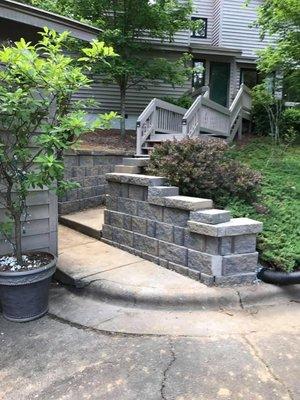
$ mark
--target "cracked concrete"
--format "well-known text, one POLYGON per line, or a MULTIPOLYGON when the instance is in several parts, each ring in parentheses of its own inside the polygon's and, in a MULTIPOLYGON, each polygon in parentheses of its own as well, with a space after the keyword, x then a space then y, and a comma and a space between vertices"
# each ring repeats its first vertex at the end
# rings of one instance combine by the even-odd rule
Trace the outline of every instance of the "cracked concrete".
MULTIPOLYGON (((97 327, 91 319, 92 314, 97 318, 97 308, 88 309, 91 304, 89 299, 81 299, 86 307, 78 310, 76 301, 72 312, 73 294, 67 292, 64 301, 60 300, 60 307, 65 317, 51 314, 42 319, 24 324, 15 324, 0 318, 0 377, 1 381, 0 400, 80 400, 84 399, 101 400, 235 400, 295 400, 299 398, 299 320, 295 311, 298 305, 282 306, 275 310, 253 315, 244 310, 237 315, 239 328, 229 325, 231 315, 226 315, 220 331, 210 322, 218 317, 218 312, 201 312, 202 328, 197 335, 177 335, 177 327, 171 324, 168 335, 155 334, 155 322, 151 334, 146 332, 111 331, 103 329, 106 325, 102 304, 98 303, 98 318, 103 322, 97 327), (260 319, 260 323, 254 326, 250 323, 254 319, 260 319)), ((188 319, 184 312, 185 325, 196 324, 200 314, 188 319)), ((165 313, 160 313, 161 324, 168 324, 165 313)), ((141 314, 136 314, 135 325, 139 325, 141 314)))
POLYGON ((167 365, 163 372, 163 379, 162 379, 160 391, 162 400, 167 400, 166 396, 165 395, 165 391, 167 383, 168 373, 175 362, 176 361, 176 357, 174 349, 172 340, 170 339, 169 338, 170 356, 170 360, 167 365))

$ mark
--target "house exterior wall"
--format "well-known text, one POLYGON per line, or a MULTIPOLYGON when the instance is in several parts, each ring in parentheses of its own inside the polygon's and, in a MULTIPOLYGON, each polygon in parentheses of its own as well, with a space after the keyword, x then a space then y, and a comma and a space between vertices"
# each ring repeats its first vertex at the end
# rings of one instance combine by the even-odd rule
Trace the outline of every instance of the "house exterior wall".
POLYGON ((246 8, 244 0, 220 0, 220 5, 222 12, 221 14, 219 40, 216 45, 242 50, 243 57, 248 57, 257 58, 257 51, 264 48, 271 40, 267 37, 262 41, 259 36, 259 28, 255 27, 251 27, 257 16, 257 7, 261 4, 261 0, 252 0, 246 8))
MULTIPOLYGON (((22 238, 22 242, 24 251, 49 251, 54 254, 57 254, 57 196, 52 192, 46 189, 42 190, 32 190, 27 198, 28 212, 27 222, 25 223, 22 238)), ((0 236, 0 255, 9 254, 12 250, 11 245, 0 236)), ((5 209, 0 206, 0 221, 5 221, 5 209)))

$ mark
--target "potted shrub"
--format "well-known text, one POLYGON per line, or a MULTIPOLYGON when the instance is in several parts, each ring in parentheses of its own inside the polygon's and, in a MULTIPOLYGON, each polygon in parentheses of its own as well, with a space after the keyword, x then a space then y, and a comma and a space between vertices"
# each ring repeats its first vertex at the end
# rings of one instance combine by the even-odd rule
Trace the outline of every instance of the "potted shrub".
POLYGON ((58 34, 45 28, 41 35, 41 40, 36 44, 27 43, 22 39, 11 46, 3 46, 0 51, 0 124, 0 239, 11 244, 11 253, 0 256, 0 297, 4 317, 14 321, 28 321, 44 315, 48 308, 48 291, 51 278, 55 270, 56 255, 38 251, 27 252, 23 250, 23 235, 26 231, 30 209, 27 204, 28 195, 35 189, 63 191, 75 187, 77 183, 64 181, 64 170, 62 152, 71 147, 77 142, 82 133, 108 126, 110 120, 115 117, 114 113, 102 115, 92 123, 88 122, 81 102, 72 102, 72 108, 69 107, 72 95, 82 87, 89 85, 90 81, 79 63, 104 59, 108 56, 114 56, 113 50, 95 41, 89 49, 84 49, 85 57, 76 60, 63 53, 63 47, 68 37, 68 33, 58 34))

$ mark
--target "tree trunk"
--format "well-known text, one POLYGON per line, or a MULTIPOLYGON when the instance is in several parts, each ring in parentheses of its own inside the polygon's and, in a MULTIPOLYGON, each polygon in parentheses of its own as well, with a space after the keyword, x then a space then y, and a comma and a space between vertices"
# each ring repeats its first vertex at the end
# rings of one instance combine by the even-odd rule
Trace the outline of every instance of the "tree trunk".
POLYGON ((15 234, 14 232, 15 240, 15 255, 17 259, 18 264, 21 265, 22 265, 23 262, 22 257, 22 231, 21 214, 16 214, 14 216, 15 234))
POLYGON ((121 85, 120 88, 120 107, 121 115, 120 126, 121 136, 122 140, 124 140, 126 132, 125 120, 126 112, 126 89, 125 85, 121 85))

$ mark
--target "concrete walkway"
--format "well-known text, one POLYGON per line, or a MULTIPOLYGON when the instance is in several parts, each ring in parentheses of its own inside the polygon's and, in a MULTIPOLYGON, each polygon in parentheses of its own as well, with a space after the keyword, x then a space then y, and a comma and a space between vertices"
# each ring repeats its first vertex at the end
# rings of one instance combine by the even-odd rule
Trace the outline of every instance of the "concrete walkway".
POLYGON ((65 227, 60 227, 60 236, 58 271, 55 277, 61 282, 77 289, 82 289, 77 293, 89 296, 94 299, 118 304, 121 302, 123 306, 137 306, 145 308, 167 308, 171 307, 182 310, 187 309, 199 310, 204 309, 211 309, 218 310, 223 307, 234 309, 246 308, 255 305, 263 305, 282 304, 300 300, 299 292, 296 287, 278 287, 271 285, 259 284, 252 286, 243 286, 230 288, 214 287, 208 287, 203 284, 164 268, 114 247, 65 227))
POLYGON ((102 226, 104 223, 104 211, 105 207, 103 206, 98 207, 82 211, 65 215, 59 217, 59 220, 62 225, 69 227, 78 231, 86 235, 99 239, 101 235, 102 226))

